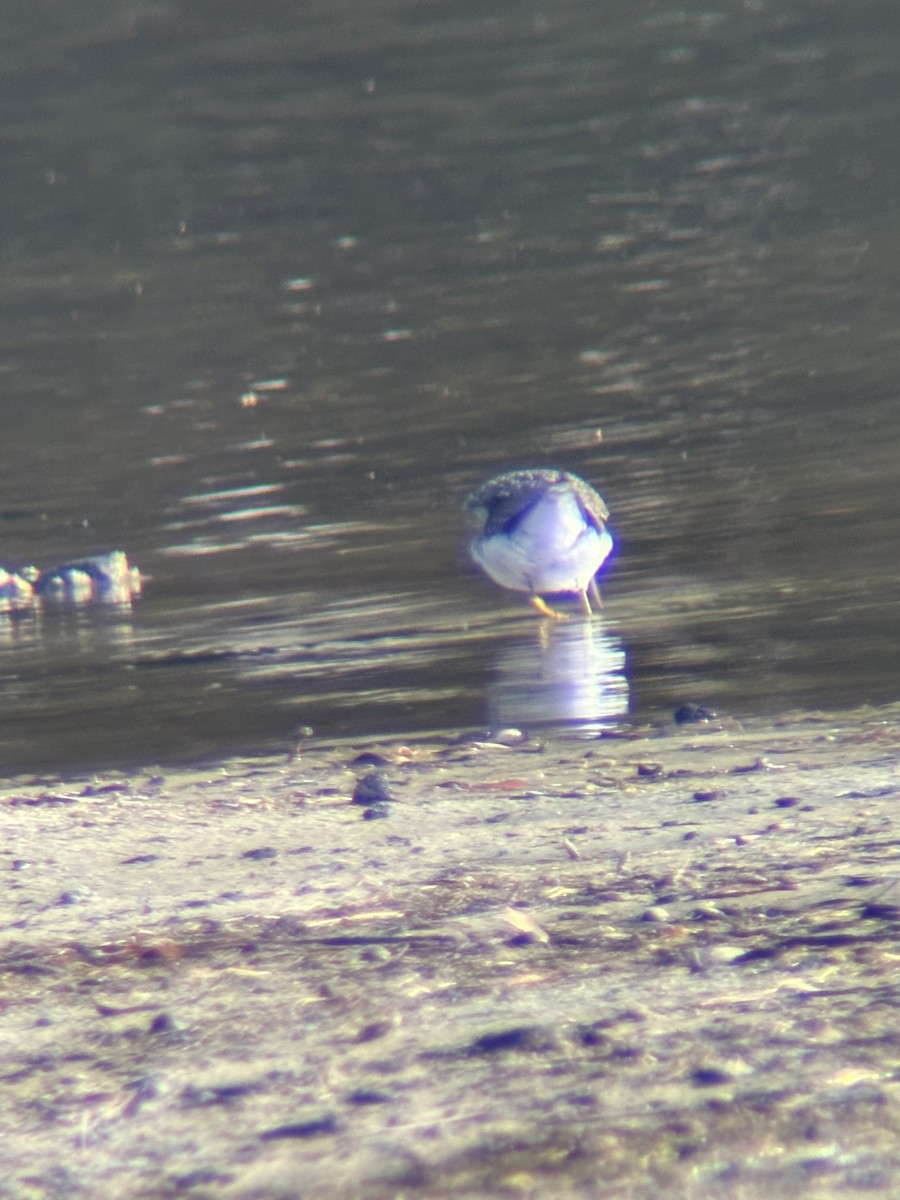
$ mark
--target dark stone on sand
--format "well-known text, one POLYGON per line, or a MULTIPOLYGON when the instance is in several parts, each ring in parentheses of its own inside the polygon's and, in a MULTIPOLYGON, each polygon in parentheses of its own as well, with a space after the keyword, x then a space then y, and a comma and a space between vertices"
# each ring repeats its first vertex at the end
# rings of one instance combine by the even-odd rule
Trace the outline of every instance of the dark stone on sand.
POLYGON ((860 914, 863 919, 885 920, 896 921, 900 916, 900 906, 896 905, 898 904, 874 901, 863 906, 860 914))
POLYGON ((246 859, 257 860, 264 860, 277 857, 278 852, 275 847, 264 846, 248 850, 242 853, 241 857, 246 859))
POLYGON ((151 1021, 148 1027, 148 1032, 152 1034, 161 1034, 175 1032, 180 1028, 178 1024, 173 1017, 169 1013, 164 1011, 157 1014, 151 1021))
POLYGON ((636 768, 638 776, 644 778, 657 778, 662 775, 663 769, 661 764, 657 763, 639 763, 636 768))
POLYGON ((366 751, 359 754, 350 760, 350 766, 368 766, 381 767, 389 765, 389 760, 379 753, 366 751))
POLYGON ((384 802, 378 802, 365 809, 362 814, 362 818, 366 820, 386 819, 390 814, 390 809, 388 804, 384 802))
POLYGON ((382 771, 371 771, 358 780, 354 788, 352 799, 352 803, 362 805, 370 805, 385 804, 394 799, 386 773, 382 771))
POLYGON ((485 1055, 509 1051, 545 1051, 551 1043, 546 1031, 541 1026, 519 1026, 495 1032, 487 1033, 474 1040, 467 1052, 472 1055, 485 1055))
POLYGON ((732 1081, 732 1074, 720 1068, 705 1066, 697 1068, 691 1072, 690 1079, 696 1086, 715 1086, 724 1084, 732 1081))

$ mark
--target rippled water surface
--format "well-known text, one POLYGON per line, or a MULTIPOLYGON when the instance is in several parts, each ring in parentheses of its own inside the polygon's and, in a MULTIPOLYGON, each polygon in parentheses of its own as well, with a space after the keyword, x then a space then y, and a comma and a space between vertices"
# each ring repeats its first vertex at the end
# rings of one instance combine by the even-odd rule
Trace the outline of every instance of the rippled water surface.
POLYGON ((900 14, 893 3, 604 4, 578 0, 540 6, 334 0, 315 5, 178 1, 57 3, 10 7, 0 20, 4 114, 0 208, 0 399, 4 420, 0 563, 49 565, 118 546, 151 577, 134 608, 53 606, 0 620, 1 752, 5 772, 159 762, 289 745, 301 725, 328 737, 554 721, 587 728, 664 715, 688 699, 738 715, 897 698, 900 269, 895 218, 900 14), (603 617, 548 627, 468 563, 462 499, 489 474, 515 466, 554 464, 587 476, 605 495, 619 548, 605 575, 603 617))

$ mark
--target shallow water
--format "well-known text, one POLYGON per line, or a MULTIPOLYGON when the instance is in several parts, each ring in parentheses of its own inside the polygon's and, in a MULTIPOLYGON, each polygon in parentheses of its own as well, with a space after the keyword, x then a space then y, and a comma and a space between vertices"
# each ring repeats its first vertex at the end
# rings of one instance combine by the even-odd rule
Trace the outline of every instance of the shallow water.
POLYGON ((687 11, 677 4, 605 5, 602 25, 588 0, 506 14, 476 4, 443 9, 395 0, 321 6, 97 3, 68 7, 20 8, 4 16, 5 174, 17 182, 1 199, 0 356, 4 426, 0 562, 46 565, 119 546, 152 578, 132 610, 62 608, 3 622, 0 673, 6 703, 0 750, 6 771, 146 763, 289 745, 301 725, 327 736, 555 720, 596 725, 663 715, 688 699, 739 714, 893 700, 898 689, 898 298, 894 225, 896 86, 900 15, 885 1, 842 10, 797 2, 687 11), (579 472, 598 486, 610 507, 618 549, 604 577, 602 619, 544 630, 520 599, 481 578, 467 559, 463 497, 489 474, 514 466, 550 464, 579 472))

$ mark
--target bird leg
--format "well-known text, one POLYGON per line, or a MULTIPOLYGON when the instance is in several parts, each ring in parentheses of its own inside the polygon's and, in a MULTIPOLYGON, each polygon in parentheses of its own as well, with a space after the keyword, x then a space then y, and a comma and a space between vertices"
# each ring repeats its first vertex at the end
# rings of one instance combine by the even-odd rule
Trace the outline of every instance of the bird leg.
POLYGON ((558 611, 549 606, 540 595, 530 595, 529 600, 530 604, 535 608, 537 612, 546 617, 556 620, 566 620, 565 614, 558 611))

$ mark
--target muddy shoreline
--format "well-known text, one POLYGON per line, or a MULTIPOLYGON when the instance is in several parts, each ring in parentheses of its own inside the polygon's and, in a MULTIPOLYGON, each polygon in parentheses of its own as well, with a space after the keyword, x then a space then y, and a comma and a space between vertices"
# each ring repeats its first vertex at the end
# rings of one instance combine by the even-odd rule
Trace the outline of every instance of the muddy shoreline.
POLYGON ((8 779, 0 788, 4 828, 2 1194, 17 1197, 349 1197, 822 1196, 900 1192, 900 1065, 896 1019, 898 991, 900 712, 896 707, 835 715, 795 714, 774 723, 677 725, 588 741, 441 739, 411 743, 303 743, 299 757, 232 761, 197 770, 113 773, 85 781, 8 779))

